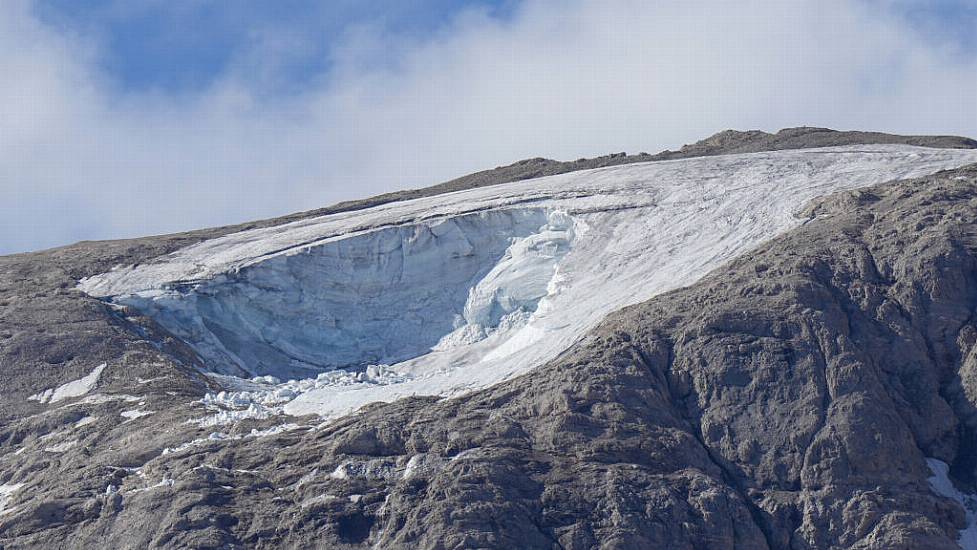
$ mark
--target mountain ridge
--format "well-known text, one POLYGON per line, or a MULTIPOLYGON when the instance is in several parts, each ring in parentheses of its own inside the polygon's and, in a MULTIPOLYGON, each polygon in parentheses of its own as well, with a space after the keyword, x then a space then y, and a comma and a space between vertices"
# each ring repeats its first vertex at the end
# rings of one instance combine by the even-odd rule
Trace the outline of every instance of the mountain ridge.
MULTIPOLYGON (((557 548, 953 548, 970 519, 964 507, 934 492, 930 460, 949 464, 949 477, 963 493, 977 491, 977 456, 969 443, 977 431, 977 325, 977 164, 924 176, 821 197, 807 204, 805 223, 712 271, 695 283, 618 311, 546 366, 498 385, 452 399, 416 397, 370 406, 325 425, 315 417, 254 418, 214 427, 199 424, 207 392, 232 391, 230 380, 211 376, 195 351, 145 314, 104 303, 75 289, 79 278, 140 262, 233 230, 227 228, 134 240, 82 243, 48 251, 0 257, 0 547, 112 547, 557 548), (68 386, 65 401, 44 403, 45 390, 68 386)), ((725 134, 695 151, 856 138, 812 128, 777 134, 725 134)))
POLYGON ((906 144, 926 147, 972 149, 977 148, 977 140, 965 137, 944 135, 901 135, 878 132, 842 131, 817 127, 796 127, 782 129, 773 134, 758 130, 725 130, 692 144, 683 145, 678 151, 666 150, 656 154, 639 153, 635 155, 615 153, 572 161, 561 161, 537 157, 520 160, 507 165, 476 172, 427 187, 390 192, 366 198, 343 201, 329 206, 261 220, 162 235, 102 241, 82 241, 78 244, 93 242, 111 243, 137 241, 149 238, 178 240, 181 246, 196 238, 212 238, 226 233, 285 224, 299 219, 358 210, 389 203, 457 191, 576 171, 641 162, 648 162, 730 154, 857 144, 906 144))

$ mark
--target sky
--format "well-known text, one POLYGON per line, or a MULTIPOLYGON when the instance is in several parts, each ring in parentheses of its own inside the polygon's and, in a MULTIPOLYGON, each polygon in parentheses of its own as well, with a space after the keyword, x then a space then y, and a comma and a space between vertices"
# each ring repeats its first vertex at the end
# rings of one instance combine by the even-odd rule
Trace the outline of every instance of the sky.
POLYGON ((671 150, 728 128, 768 130, 804 125, 910 133, 977 135, 977 0, 660 0, 334 0, 327 2, 308 0, 2 0, 0 10, 0 254, 42 249, 82 240, 136 237, 270 217, 397 189, 424 186, 531 156, 570 159, 608 153, 671 150))

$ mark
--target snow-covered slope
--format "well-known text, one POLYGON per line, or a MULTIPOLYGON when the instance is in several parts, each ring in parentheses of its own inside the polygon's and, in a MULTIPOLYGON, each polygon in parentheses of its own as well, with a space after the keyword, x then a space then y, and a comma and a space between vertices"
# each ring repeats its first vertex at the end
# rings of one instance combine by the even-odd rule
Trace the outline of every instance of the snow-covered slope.
POLYGON ((630 165, 578 172, 453 193, 228 235, 180 250, 155 263, 117 269, 81 282, 84 292, 142 310, 196 348, 215 373, 257 378, 253 381, 222 379, 239 390, 209 397, 208 404, 231 411, 218 418, 265 415, 280 411, 335 416, 370 402, 412 395, 450 395, 490 385, 534 368, 558 354, 610 312, 692 282, 759 243, 804 222, 793 214, 810 199, 836 191, 927 174, 977 161, 977 151, 875 145, 746 154, 630 165))

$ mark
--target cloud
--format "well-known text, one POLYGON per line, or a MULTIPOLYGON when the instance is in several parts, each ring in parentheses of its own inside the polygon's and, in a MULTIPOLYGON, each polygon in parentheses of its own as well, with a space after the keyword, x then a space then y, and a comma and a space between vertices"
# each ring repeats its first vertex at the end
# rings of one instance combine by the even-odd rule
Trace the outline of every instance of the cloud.
POLYGON ((574 158, 618 151, 654 151, 678 146, 726 128, 774 130, 784 126, 813 125, 910 133, 977 134, 977 60, 954 54, 941 42, 928 40, 887 4, 850 1, 645 2, 622 0, 565 1, 527 0, 501 20, 479 10, 467 10, 428 36, 405 36, 367 25, 350 28, 330 54, 329 72, 294 94, 268 96, 266 79, 290 48, 302 48, 285 37, 263 36, 259 46, 198 94, 127 93, 112 86, 98 64, 98 41, 68 34, 38 21, 28 0, 9 0, 0 7, 0 189, 0 252, 15 252, 94 238, 113 238, 182 230, 281 214, 394 189, 431 184, 461 174, 531 156, 574 158))

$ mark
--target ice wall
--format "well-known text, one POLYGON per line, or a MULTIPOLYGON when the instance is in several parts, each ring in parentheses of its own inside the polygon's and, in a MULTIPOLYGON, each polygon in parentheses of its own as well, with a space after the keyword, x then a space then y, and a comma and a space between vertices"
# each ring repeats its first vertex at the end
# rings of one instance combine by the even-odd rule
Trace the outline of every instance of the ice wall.
MULTIPOLYGON (((566 214, 539 209, 519 208, 476 213, 436 221, 383 228, 314 246, 292 254, 275 256, 208 281, 173 286, 161 292, 123 296, 114 300, 144 311, 196 349, 214 371, 231 374, 272 375, 282 378, 309 376, 330 369, 399 362, 426 353, 448 335, 467 343, 483 338, 509 316, 531 313, 545 292, 558 258, 567 251, 573 223, 566 214)), ((441 346, 452 345, 450 336, 441 346)))

